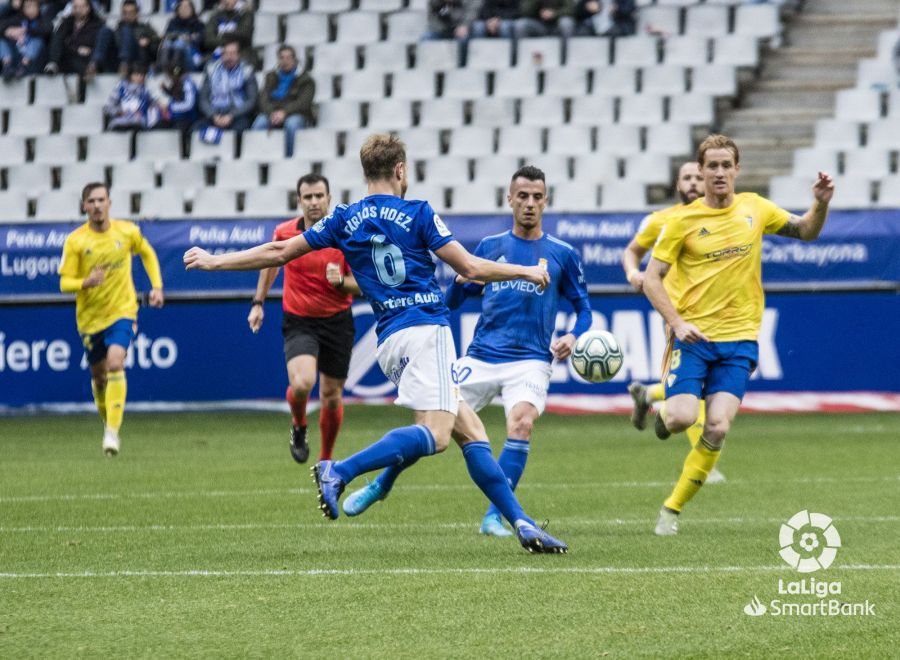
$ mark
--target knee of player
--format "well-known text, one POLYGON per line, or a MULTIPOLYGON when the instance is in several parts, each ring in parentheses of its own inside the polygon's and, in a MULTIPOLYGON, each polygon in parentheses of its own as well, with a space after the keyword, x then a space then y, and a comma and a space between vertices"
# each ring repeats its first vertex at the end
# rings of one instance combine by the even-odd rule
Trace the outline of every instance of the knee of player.
POLYGON ((316 381, 301 377, 296 379, 291 382, 291 386, 295 398, 299 398, 308 397, 316 381))
POLYGON ((429 427, 435 442, 435 453, 440 453, 446 450, 450 443, 452 433, 443 429, 437 429, 429 427))
POLYGON ((342 392, 340 387, 330 387, 324 386, 320 388, 320 396, 323 407, 331 409, 336 409, 341 405, 342 399, 342 392))
POLYGON ((680 432, 692 426, 696 420, 696 416, 686 411, 672 410, 667 409, 665 413, 665 424, 668 430, 674 432, 680 432))
POLYGON ((721 444, 730 429, 730 423, 726 418, 714 419, 708 418, 704 425, 704 437, 709 441, 716 444, 721 444))
POLYGON ((121 357, 117 355, 108 355, 106 361, 106 369, 107 373, 109 372, 122 371, 124 368, 124 356, 121 357))
POLYGON ((525 417, 517 417, 519 418, 510 419, 507 426, 507 433, 509 438, 521 440, 530 440, 534 427, 535 420, 525 417))

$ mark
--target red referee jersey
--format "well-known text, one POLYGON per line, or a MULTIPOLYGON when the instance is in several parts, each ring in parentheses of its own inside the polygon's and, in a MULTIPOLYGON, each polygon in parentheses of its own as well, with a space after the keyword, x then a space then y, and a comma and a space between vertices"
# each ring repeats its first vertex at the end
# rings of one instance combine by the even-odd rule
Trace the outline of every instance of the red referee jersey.
MULTIPOLYGON (((351 272, 341 251, 333 248, 328 248, 311 252, 287 263, 284 267, 283 308, 286 312, 300 316, 320 318, 329 317, 349 308, 352 303, 352 295, 340 292, 328 282, 325 276, 327 263, 338 263, 344 276, 351 272)), ((280 224, 275 229, 273 239, 277 241, 289 239, 304 232, 303 218, 299 217, 280 224)))

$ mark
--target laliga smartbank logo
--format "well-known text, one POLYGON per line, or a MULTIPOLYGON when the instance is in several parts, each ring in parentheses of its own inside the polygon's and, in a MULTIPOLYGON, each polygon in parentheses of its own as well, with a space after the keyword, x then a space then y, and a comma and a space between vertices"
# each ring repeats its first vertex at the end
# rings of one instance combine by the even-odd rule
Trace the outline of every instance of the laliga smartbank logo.
MULTIPOLYGON (((810 577, 795 581, 778 580, 777 591, 778 597, 764 603, 756 594, 743 609, 745 614, 752 617, 759 617, 768 614, 772 616, 866 616, 875 614, 874 605, 867 600, 863 602, 846 602, 844 598, 826 598, 830 596, 842 596, 842 582, 830 581, 810 577)), ((812 513, 804 510, 797 513, 781 525, 779 535, 779 554, 788 565, 803 574, 824 570, 831 566, 841 545, 841 538, 830 517, 820 513, 812 513)))

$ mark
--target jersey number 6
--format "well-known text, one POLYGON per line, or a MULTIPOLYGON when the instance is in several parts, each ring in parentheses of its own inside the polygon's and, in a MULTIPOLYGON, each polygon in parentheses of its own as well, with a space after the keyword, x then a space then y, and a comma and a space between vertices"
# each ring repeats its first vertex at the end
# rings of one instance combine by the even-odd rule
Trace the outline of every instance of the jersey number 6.
POLYGON ((401 249, 395 245, 385 242, 386 238, 384 235, 375 235, 371 237, 373 262, 379 279, 384 286, 397 287, 406 280, 406 268, 401 249))

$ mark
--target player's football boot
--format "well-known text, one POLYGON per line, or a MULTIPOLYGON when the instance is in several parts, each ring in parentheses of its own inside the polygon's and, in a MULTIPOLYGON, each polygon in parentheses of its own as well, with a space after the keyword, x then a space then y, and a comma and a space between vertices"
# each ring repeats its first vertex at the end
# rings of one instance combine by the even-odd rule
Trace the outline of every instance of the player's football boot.
POLYGON ((323 460, 311 468, 318 492, 319 507, 322 511, 324 517, 334 520, 339 517, 338 501, 345 487, 344 483, 337 474, 333 472, 332 468, 334 461, 323 460))
POLYGON ((310 451, 306 438, 307 432, 307 426, 292 426, 290 445, 290 452, 295 461, 302 464, 308 460, 310 451))
POLYGON ((641 383, 634 381, 628 386, 628 390, 633 400, 633 408, 631 416, 631 421, 634 427, 639 430, 645 430, 647 423, 647 416, 650 409, 650 405, 646 400, 646 392, 647 388, 641 383))
POLYGON ((709 473, 704 483, 705 485, 714 484, 720 484, 726 482, 726 476, 716 468, 713 468, 709 473))
POLYGON ((117 432, 111 429, 107 428, 104 433, 102 448, 105 455, 109 457, 113 457, 118 455, 120 446, 120 440, 117 432))
POLYGON ((364 487, 353 492, 345 499, 342 505, 342 509, 347 516, 356 516, 361 514, 367 510, 373 504, 386 498, 388 493, 383 491, 379 483, 376 481, 369 483, 364 487))
POLYGON ((660 510, 654 531, 657 536, 669 536, 678 534, 678 520, 679 514, 663 506, 660 510))
POLYGON ((547 533, 543 528, 539 528, 534 525, 523 520, 517 521, 515 533, 522 547, 532 553, 565 554, 568 550, 568 546, 563 542, 547 533))
POLYGON ((657 437, 661 440, 666 440, 671 436, 671 432, 667 428, 664 421, 664 417, 661 411, 656 415, 655 426, 655 433, 657 437))
POLYGON ((512 536, 513 533, 505 527, 499 514, 486 514, 483 519, 480 529, 480 533, 485 535, 499 537, 505 537, 512 536))

